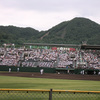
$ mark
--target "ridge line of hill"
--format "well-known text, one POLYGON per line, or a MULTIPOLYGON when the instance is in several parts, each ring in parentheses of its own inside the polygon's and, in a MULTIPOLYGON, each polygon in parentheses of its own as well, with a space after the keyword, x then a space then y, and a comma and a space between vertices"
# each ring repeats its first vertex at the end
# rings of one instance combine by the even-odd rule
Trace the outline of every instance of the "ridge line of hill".
POLYGON ((57 25, 46 31, 43 31, 39 32, 39 31, 32 28, 24 28, 13 26, 0 26, 0 44, 7 43, 14 43, 18 45, 20 45, 26 42, 29 43, 48 43, 65 44, 81 44, 83 40, 84 41, 85 41, 89 44, 100 45, 100 25, 89 19, 85 18, 84 18, 77 17, 69 21, 65 21, 57 25))

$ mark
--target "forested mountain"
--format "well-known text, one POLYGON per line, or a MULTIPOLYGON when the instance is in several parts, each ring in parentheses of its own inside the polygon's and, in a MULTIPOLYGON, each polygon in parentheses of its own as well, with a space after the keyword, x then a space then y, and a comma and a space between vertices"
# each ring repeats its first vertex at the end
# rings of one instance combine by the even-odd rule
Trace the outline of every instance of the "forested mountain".
POLYGON ((60 43, 64 43, 79 44, 83 42, 81 41, 87 41, 88 44, 100 44, 100 25, 88 19, 84 18, 75 18, 71 20, 66 22, 61 23, 58 25, 52 28, 46 32, 47 33, 45 34, 50 33, 43 38, 43 39, 45 42, 60 43))
POLYGON ((21 44, 25 42, 33 42, 33 40, 37 39, 37 37, 39 33, 40 32, 36 30, 31 28, 23 28, 12 26, 0 26, 0 41, 1 45, 3 43, 10 43, 21 44))
POLYGON ((99 44, 100 46, 100 25, 88 19, 84 18, 76 18, 72 19, 73 20, 63 22, 55 26, 47 31, 44 31, 40 32, 37 30, 30 28, 24 28, 12 26, 0 26, 0 44, 7 43, 14 43, 19 45, 25 42, 31 42, 31 43, 35 42, 39 43, 37 42, 48 43, 57 43, 62 44, 62 43, 66 44, 64 43, 71 44, 81 44, 83 40, 84 41, 87 41, 88 44, 99 44))

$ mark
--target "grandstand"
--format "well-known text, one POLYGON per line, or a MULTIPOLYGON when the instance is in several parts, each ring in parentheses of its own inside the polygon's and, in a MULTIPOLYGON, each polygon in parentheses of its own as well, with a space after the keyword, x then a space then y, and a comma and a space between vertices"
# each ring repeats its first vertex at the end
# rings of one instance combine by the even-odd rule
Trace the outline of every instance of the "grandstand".
MULTIPOLYGON (((23 47, 25 48, 5 47, 0 48, 0 65, 3 66, 10 66, 25 67, 29 67, 38 68, 36 67, 42 68, 40 67, 49 68, 56 68, 56 72, 57 71, 65 73, 74 73, 73 70, 79 68, 83 70, 84 69, 89 69, 89 70, 93 69, 93 71, 98 70, 96 69, 100 70, 100 46, 86 45, 81 45, 63 44, 51 44, 33 43, 24 43, 23 45, 27 47, 28 48, 23 47)), ((84 73, 87 74, 87 72, 84 73)))

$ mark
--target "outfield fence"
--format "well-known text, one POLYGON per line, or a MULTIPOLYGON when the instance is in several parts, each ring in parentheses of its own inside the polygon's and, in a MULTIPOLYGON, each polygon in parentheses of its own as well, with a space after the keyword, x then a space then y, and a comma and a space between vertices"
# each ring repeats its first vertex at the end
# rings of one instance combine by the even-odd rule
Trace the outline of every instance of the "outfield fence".
POLYGON ((0 89, 0 100, 100 100, 100 91, 82 91, 66 90, 52 90, 54 89, 46 90, 38 90, 34 89, 36 90, 30 89, 0 89))

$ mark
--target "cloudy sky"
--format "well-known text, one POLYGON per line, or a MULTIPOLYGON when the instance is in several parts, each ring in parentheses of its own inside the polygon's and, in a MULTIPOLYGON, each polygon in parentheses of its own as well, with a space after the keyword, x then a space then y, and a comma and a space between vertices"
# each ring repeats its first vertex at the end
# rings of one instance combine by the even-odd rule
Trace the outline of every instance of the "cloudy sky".
POLYGON ((4 25, 4 26, 8 25, 12 25, 20 27, 31 27, 38 30, 47 30, 60 23, 64 21, 67 21, 72 19, 76 17, 83 17, 91 19, 91 20, 96 22, 100 24, 100 0, 0 0, 0 25, 4 25))

